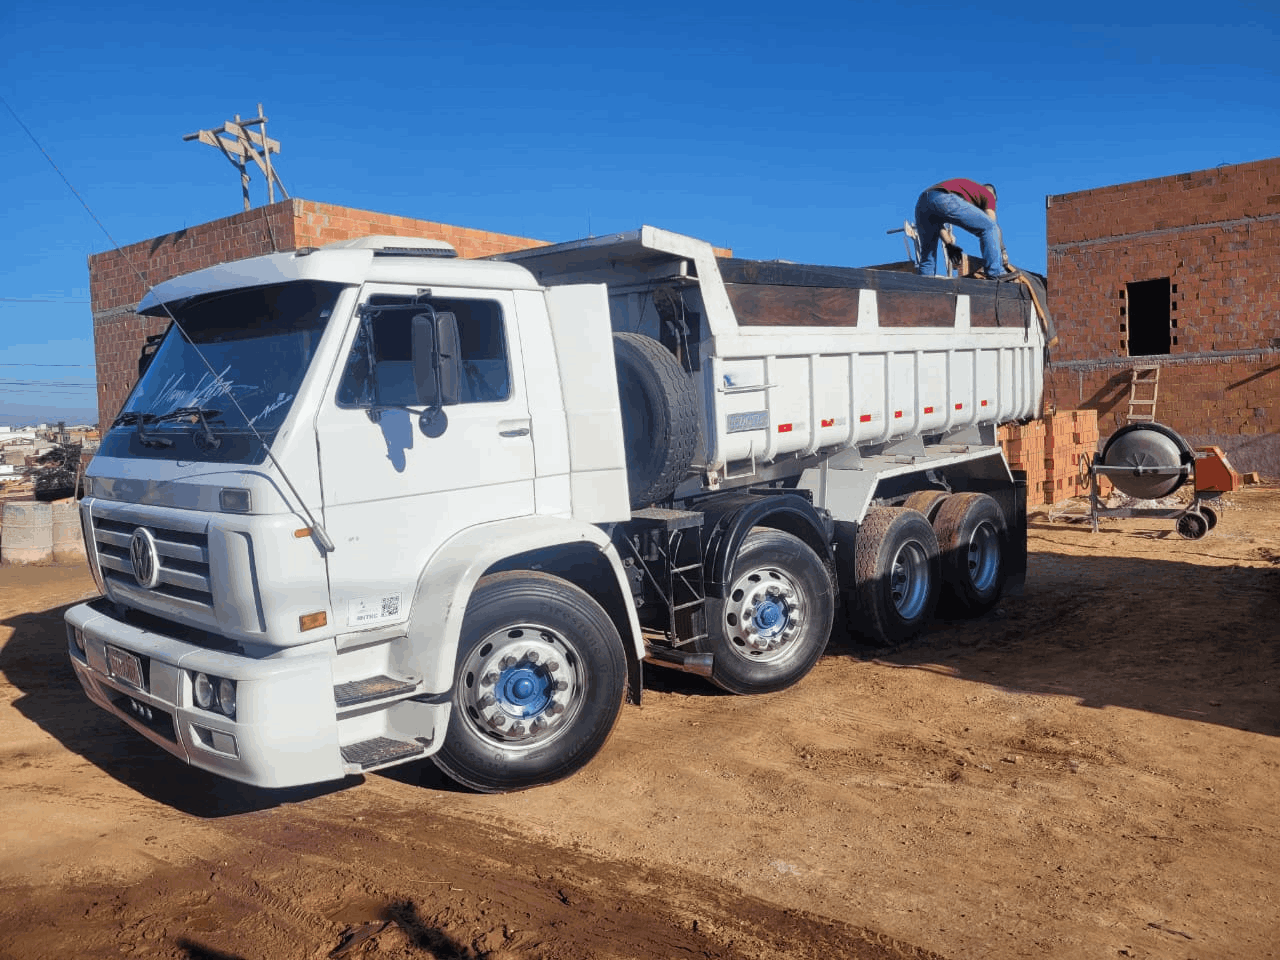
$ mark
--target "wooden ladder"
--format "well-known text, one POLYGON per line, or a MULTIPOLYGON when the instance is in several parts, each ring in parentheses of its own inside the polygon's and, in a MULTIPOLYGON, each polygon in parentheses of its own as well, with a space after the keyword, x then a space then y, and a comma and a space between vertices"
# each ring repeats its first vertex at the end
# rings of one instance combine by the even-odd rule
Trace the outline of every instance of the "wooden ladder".
POLYGON ((1126 424, 1145 422, 1155 422, 1160 368, 1158 364, 1134 366, 1131 371, 1130 391, 1126 424))

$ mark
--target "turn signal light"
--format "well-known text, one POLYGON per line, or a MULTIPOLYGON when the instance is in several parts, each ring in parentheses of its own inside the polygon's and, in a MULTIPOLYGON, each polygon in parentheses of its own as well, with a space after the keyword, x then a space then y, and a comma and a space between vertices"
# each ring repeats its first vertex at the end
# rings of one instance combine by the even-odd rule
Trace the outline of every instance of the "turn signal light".
POLYGON ((299 616, 299 628, 301 632, 323 627, 327 624, 327 615, 325 611, 321 611, 299 616))

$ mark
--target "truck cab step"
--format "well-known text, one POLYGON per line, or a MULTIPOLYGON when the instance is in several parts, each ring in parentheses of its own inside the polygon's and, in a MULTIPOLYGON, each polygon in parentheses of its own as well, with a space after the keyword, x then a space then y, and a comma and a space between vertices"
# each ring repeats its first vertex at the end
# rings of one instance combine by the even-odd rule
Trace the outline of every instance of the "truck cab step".
POLYGON ((379 675, 359 680, 334 685, 334 697, 336 705, 341 709, 410 693, 417 688, 417 682, 412 680, 399 679, 383 675, 379 675))
POLYGON ((368 740, 341 746, 341 753, 345 762, 366 769, 421 754, 426 754, 426 746, 416 741, 400 741, 385 737, 377 737, 368 740))

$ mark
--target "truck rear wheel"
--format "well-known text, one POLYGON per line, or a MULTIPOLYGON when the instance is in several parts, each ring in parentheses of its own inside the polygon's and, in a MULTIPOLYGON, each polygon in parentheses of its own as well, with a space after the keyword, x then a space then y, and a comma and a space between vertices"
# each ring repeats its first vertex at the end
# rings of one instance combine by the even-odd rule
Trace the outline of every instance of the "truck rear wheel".
POLYGON ((699 431, 696 398, 692 381, 668 350, 652 338, 630 333, 615 333, 613 337, 616 369, 621 406, 623 433, 631 507, 639 509, 668 498, 686 475, 693 458, 699 431))
POLYGON ((550 575, 531 571, 510 571, 482 578, 468 604, 459 643, 452 710, 444 743, 433 759, 448 776, 480 792, 500 792, 523 789, 564 779, 588 763, 606 743, 620 714, 627 672, 621 640, 612 621, 596 601, 575 585, 550 575))
POLYGON ((947 612, 971 616, 985 612, 997 603, 1003 591, 1006 574, 1007 529, 1004 516, 998 504, 988 495, 977 493, 960 493, 947 498, 939 510, 934 522, 940 550, 943 587, 942 605, 947 612))
POLYGON ((746 537, 734 561, 728 591, 722 603, 708 603, 708 638, 700 644, 702 651, 714 654, 712 682, 735 694, 757 694, 778 691, 795 684, 809 672, 824 652, 831 630, 834 607, 832 583, 827 567, 810 547, 792 534, 768 528, 756 528, 746 537))
POLYGON ((921 512, 932 524, 943 501, 947 499, 949 495, 946 491, 930 489, 914 492, 906 500, 902 506, 921 512))
POLYGON ((940 574, 938 541, 933 528, 923 514, 914 509, 896 507, 873 510, 857 530, 854 553, 854 592, 856 603, 848 605, 849 625, 852 630, 876 642, 894 644, 903 642, 915 636, 931 618, 937 602, 940 574))

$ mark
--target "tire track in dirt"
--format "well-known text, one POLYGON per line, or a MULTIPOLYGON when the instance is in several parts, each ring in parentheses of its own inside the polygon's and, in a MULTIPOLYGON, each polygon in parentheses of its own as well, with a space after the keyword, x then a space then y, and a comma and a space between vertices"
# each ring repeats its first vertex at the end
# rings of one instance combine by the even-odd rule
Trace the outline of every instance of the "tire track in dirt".
POLYGON ((806 960, 944 960, 938 955, 864 929, 777 906, 700 878, 599 860, 587 854, 532 846, 523 838, 464 818, 396 812, 380 817, 377 830, 359 826, 335 849, 331 813, 309 807, 280 815, 252 814, 225 823, 226 859, 161 870, 123 891, 109 885, 85 886, 72 899, 30 889, 1 889, 0 926, 10 931, 0 948, 0 956, 39 960, 70 955, 89 959, 130 954, 169 958, 319 958, 360 936, 359 957, 428 956, 443 960, 578 960, 583 957, 745 960, 784 957, 806 960), (79 918, 55 943, 44 938, 69 912, 79 918))

